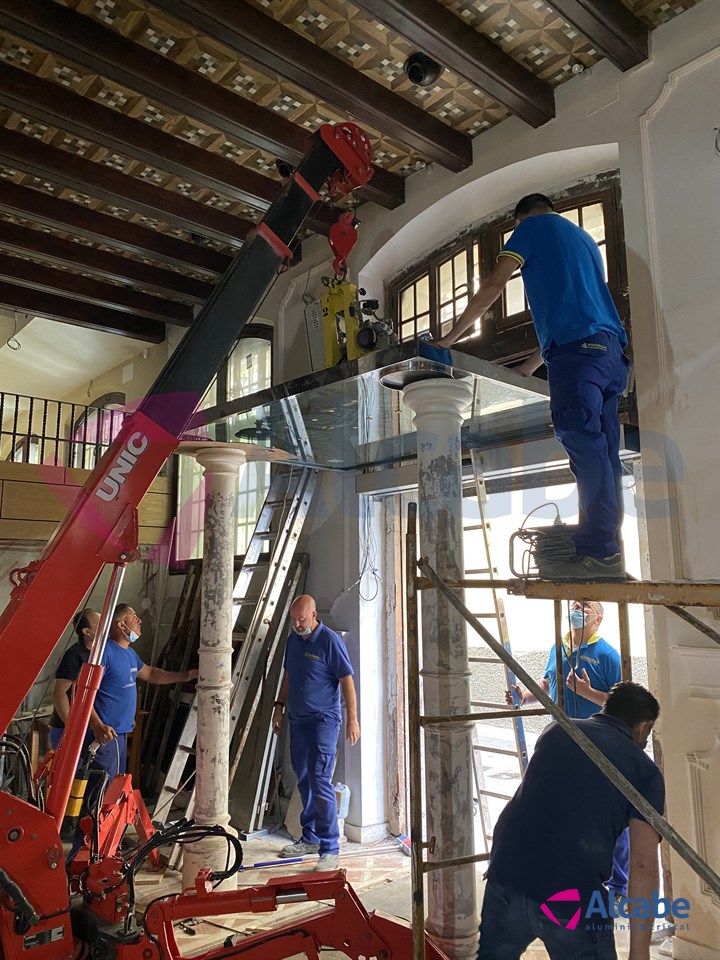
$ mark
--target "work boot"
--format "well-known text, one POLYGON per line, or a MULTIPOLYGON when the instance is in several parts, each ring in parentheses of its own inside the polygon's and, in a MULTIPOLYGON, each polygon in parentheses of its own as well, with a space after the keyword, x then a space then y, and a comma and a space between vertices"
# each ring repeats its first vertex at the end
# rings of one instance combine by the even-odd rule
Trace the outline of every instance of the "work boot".
POLYGON ((301 838, 287 845, 280 850, 280 858, 296 858, 319 853, 319 843, 315 843, 307 842, 301 838))
POLYGON ((604 558, 576 555, 566 560, 545 563, 540 572, 543 580, 563 581, 626 581, 626 573, 623 558, 621 552, 604 558))
POLYGON ((337 854, 326 853, 321 855, 317 864, 314 869, 314 872, 330 871, 339 869, 339 855, 337 854))

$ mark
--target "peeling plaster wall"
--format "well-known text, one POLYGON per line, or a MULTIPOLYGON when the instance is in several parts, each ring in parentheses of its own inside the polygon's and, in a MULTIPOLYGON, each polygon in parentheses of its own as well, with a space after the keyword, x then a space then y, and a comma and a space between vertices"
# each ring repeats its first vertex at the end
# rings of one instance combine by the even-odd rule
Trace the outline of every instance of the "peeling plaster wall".
MULTIPOLYGON (((513 118, 475 139, 473 166, 455 176, 433 165, 407 182, 407 202, 393 212, 367 204, 360 209, 360 240, 350 259, 351 271, 372 297, 382 297, 384 281, 464 227, 512 204, 524 192, 552 190, 608 169, 620 169, 644 458, 642 480, 646 501, 648 558, 645 573, 654 577, 718 578, 720 567, 720 511, 718 505, 720 462, 720 332, 718 267, 720 218, 719 159, 713 147, 718 118, 718 58, 720 23, 717 0, 707 0, 652 33, 650 60, 623 74, 605 61, 557 90, 557 118, 535 131, 513 118)), ((717 649, 680 622, 659 610, 651 611, 650 678, 664 709, 658 728, 668 783, 668 814, 675 827, 720 871, 720 758, 720 667, 717 649)), ((263 311, 277 317, 278 382, 309 370, 300 296, 306 288, 317 295, 321 275, 329 271, 330 255, 324 240, 305 243, 303 264, 276 284, 263 311)), ((717 958, 720 944, 720 904, 712 899, 681 861, 673 855, 673 896, 691 899, 691 929, 678 932, 672 949, 679 960, 717 958)), ((311 534, 312 578, 318 584, 337 577, 338 557, 347 557, 348 545, 323 538, 320 552, 311 534)), ((383 644, 375 629, 378 616, 349 597, 364 643, 383 644)), ((382 722, 373 729, 361 711, 364 738, 383 739, 382 722)), ((345 530, 357 522, 356 508, 348 497, 345 530)), ((720 625, 709 612, 702 613, 716 628, 720 625)))

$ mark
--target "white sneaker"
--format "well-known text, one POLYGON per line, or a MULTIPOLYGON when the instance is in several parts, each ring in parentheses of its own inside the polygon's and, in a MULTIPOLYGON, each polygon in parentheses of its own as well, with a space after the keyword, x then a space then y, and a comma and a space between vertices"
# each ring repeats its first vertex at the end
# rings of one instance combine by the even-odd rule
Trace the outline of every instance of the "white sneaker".
POLYGON ((314 868, 315 872, 322 871, 330 871, 339 869, 339 855, 337 854, 326 853, 321 855, 317 864, 314 868))
POLYGON ((305 841, 301 838, 287 845, 280 850, 280 858, 296 858, 319 853, 319 843, 313 843, 305 841))

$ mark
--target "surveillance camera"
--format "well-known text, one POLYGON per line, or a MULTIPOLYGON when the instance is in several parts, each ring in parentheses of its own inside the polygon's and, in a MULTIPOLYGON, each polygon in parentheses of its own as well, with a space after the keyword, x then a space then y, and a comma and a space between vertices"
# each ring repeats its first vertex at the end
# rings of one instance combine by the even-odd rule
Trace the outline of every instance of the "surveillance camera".
POLYGON ((407 58, 402 68, 411 82, 416 85, 425 87, 430 86, 437 81, 444 71, 444 67, 427 55, 418 51, 407 58))
POLYGON ((278 157, 275 162, 276 168, 280 176, 284 179, 289 178, 293 173, 295 169, 292 165, 278 157))

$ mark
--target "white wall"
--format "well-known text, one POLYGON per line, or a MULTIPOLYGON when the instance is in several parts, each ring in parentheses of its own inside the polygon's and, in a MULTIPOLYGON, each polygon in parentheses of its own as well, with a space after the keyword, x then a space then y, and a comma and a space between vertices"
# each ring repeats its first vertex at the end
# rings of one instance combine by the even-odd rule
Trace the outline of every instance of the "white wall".
MULTIPOLYGON (((351 271, 373 296, 382 296, 382 283, 398 270, 473 222, 510 205, 524 192, 553 190, 579 178, 620 166, 638 390, 645 462, 643 474, 651 575, 655 577, 718 577, 720 540, 718 493, 720 430, 718 279, 720 196, 714 126, 718 127, 717 49, 720 45, 720 20, 717 0, 707 0, 652 33, 650 59, 624 75, 605 61, 556 90, 557 118, 535 131, 514 117, 475 139, 473 166, 454 176, 433 165, 408 180, 406 203, 391 213, 369 204, 360 209, 360 240, 350 259, 351 271)), ((656 643, 650 676, 664 710, 658 727, 668 782, 668 816, 676 828, 720 868, 718 796, 720 705, 714 697, 717 648, 661 611, 654 616, 656 643), (714 812, 704 783, 715 778, 714 812), (696 646, 700 654, 680 654, 675 646, 696 646)), ((326 243, 320 239, 304 244, 304 263, 279 280, 264 306, 264 313, 277 317, 278 381, 301 375, 309 370, 302 318, 302 291, 318 292, 320 275, 329 270, 330 256, 326 243)), ((685 867, 674 857, 674 896, 688 896, 692 905, 692 924, 675 938, 674 957, 689 959, 716 956, 720 935, 717 905, 685 867)), ((314 577, 331 576, 341 546, 318 555, 312 542, 314 577)), ((357 618, 364 642, 382 643, 381 637, 365 636, 366 612, 362 608, 357 618)), ((364 736, 382 737, 380 722, 372 732, 361 714, 364 736)))

